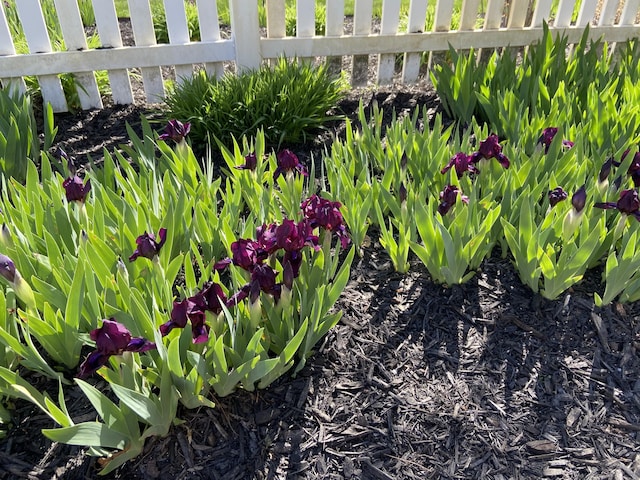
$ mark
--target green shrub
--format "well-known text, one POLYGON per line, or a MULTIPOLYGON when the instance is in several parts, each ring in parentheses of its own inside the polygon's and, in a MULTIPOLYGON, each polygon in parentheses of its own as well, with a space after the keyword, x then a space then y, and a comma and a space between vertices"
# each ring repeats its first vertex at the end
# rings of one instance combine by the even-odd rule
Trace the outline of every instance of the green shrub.
POLYGON ((167 118, 191 122, 190 138, 194 146, 203 145, 216 139, 225 145, 231 146, 233 138, 240 139, 243 135, 254 136, 258 129, 263 129, 267 145, 274 146, 303 142, 311 134, 323 126, 331 118, 326 113, 338 103, 347 88, 345 78, 331 78, 325 66, 315 67, 307 63, 281 59, 271 68, 265 66, 247 73, 226 75, 220 79, 212 78, 202 71, 180 84, 170 88, 165 101, 167 106, 167 118))
MULTIPOLYGON (((35 117, 30 96, 26 95, 11 94, 7 89, 0 89, 0 172, 6 176, 15 178, 22 182, 25 178, 28 159, 38 161, 40 153, 40 145, 35 117)), ((44 149, 48 149, 52 144, 55 134, 53 123, 53 115, 50 105, 45 111, 44 125, 45 129, 44 136, 45 141, 44 149)))
MULTIPOLYGON (((151 8, 155 34, 157 43, 169 43, 169 35, 166 20, 166 13, 163 5, 159 3, 152 3, 151 8)), ((185 9, 190 40, 193 41, 200 41, 200 30, 198 18, 198 10, 195 2, 189 1, 185 3, 185 9)))

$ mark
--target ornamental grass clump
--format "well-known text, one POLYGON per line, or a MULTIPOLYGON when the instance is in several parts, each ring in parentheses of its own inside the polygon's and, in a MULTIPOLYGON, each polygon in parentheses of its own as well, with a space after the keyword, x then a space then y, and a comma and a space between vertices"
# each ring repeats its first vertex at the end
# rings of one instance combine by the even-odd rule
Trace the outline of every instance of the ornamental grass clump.
POLYGON ((328 112, 336 107, 346 90, 347 84, 343 77, 334 78, 329 75, 326 66, 315 67, 306 62, 289 61, 281 57, 273 67, 265 66, 257 70, 238 74, 229 74, 220 79, 209 76, 203 71, 179 84, 174 85, 166 97, 167 119, 178 119, 191 124, 190 140, 201 150, 208 144, 215 145, 215 140, 232 149, 234 139, 240 139, 244 136, 255 137, 258 129, 262 129, 266 144, 273 149, 281 145, 304 142, 333 118, 328 112))

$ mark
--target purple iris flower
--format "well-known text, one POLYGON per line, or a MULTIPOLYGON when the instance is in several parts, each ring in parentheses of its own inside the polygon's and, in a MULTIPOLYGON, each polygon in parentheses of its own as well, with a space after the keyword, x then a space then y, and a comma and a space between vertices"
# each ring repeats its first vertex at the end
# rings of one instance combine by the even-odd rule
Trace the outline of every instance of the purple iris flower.
POLYGON ((276 233, 278 225, 274 223, 268 225, 264 224, 256 229, 256 234, 257 240, 256 240, 262 250, 263 249, 267 254, 271 254, 279 249, 276 233))
POLYGON ((134 261, 136 258, 141 257, 152 259, 159 254, 161 248, 164 244, 166 240, 166 228, 161 228, 158 233, 160 240, 156 241, 154 233, 145 233, 136 239, 137 248, 129 258, 129 261, 134 261))
POLYGON ((559 186, 548 192, 550 207, 553 207, 560 202, 568 198, 568 194, 564 191, 562 187, 559 186))
POLYGON ((463 195, 461 191, 457 186, 451 185, 447 185, 440 193, 440 203, 437 210, 443 216, 453 207, 456 201, 459 193, 461 199, 464 203, 468 203, 469 200, 467 196, 463 195))
MULTIPOLYGON (((538 140, 538 144, 543 145, 546 153, 547 153, 553 140, 556 135, 558 131, 558 127, 548 127, 543 130, 541 135, 538 140)), ((573 147, 574 143, 568 140, 562 140, 562 146, 567 149, 573 147)))
POLYGON ((574 194, 571 201, 574 209, 576 213, 580 213, 584 209, 586 202, 587 195, 585 185, 581 186, 574 194))
POLYGON ((472 174, 476 174, 480 172, 472 162, 472 157, 462 152, 458 152, 452 157, 446 166, 441 169, 441 174, 444 174, 452 168, 455 168, 456 173, 458 178, 461 178, 466 171, 472 174))
POLYGON ((78 374, 78 378, 85 378, 97 371, 100 367, 105 366, 111 356, 121 354, 126 351, 140 353, 156 348, 156 344, 141 337, 132 337, 128 329, 123 325, 111 318, 103 320, 102 327, 90 331, 90 338, 96 342, 96 350, 87 356, 85 360, 80 366, 78 374))
POLYGON ((166 126, 163 134, 159 135, 159 140, 167 141, 170 139, 176 143, 181 143, 190 131, 191 126, 189 122, 185 122, 184 124, 178 120, 170 120, 166 126))
POLYGON ((235 166, 236 169, 241 170, 249 170, 254 171, 257 167, 257 157, 254 151, 244 157, 244 159, 245 163, 243 165, 235 166))
POLYGON ((231 244, 232 258, 233 264, 242 268, 247 271, 251 271, 255 265, 259 263, 263 259, 261 256, 261 249, 259 243, 250 239, 239 239, 231 244))
MULTIPOLYGON (((609 157, 603 164, 599 173, 599 182, 601 183, 605 182, 608 178, 610 174, 611 170, 613 166, 618 167, 620 166, 620 162, 616 162, 613 157, 609 157)), ((631 166, 630 168, 629 170, 631 170, 631 166)), ((640 162, 640 157, 639 160, 640 162)))
MULTIPOLYGON (((634 155, 634 156, 630 165, 626 173, 631 176, 633 182, 635 187, 640 187, 640 151, 634 155)), ((623 160, 626 155, 622 157, 623 160)))
POLYGON ((620 213, 633 216, 640 222, 640 199, 638 193, 634 188, 621 191, 618 202, 605 202, 595 203, 594 207, 605 209, 617 209, 620 213))
POLYGON ((76 201, 77 202, 84 202, 88 193, 91 189, 90 179, 87 180, 86 184, 84 184, 82 179, 76 175, 75 175, 64 180, 62 185, 65 190, 66 198, 68 202, 76 201))
POLYGON ((301 207, 304 217, 312 228, 321 227, 332 232, 336 233, 341 242, 342 248, 347 248, 350 242, 342 214, 340 211, 341 202, 333 202, 314 194, 301 203, 301 207))
POLYGON ((11 283, 15 283, 16 277, 16 268, 14 262, 7 256, 3 254, 0 254, 0 275, 4 277, 7 281, 11 283))
POLYGON ((282 224, 276 227, 275 231, 276 243, 279 248, 288 251, 300 251, 306 244, 313 247, 317 246, 317 237, 312 235, 312 227, 307 221, 295 222, 293 220, 285 219, 282 224))
POLYGON ((477 151, 471 154, 470 161, 475 164, 484 159, 490 160, 488 159, 494 158, 505 168, 509 168, 510 164, 509 160, 502 152, 502 146, 500 145, 498 136, 494 134, 490 134, 484 141, 481 141, 477 151))
POLYGON ((273 296, 276 301, 280 298, 281 286, 276 280, 277 271, 265 264, 259 264, 253 269, 251 277, 251 290, 250 299, 251 303, 255 302, 260 291, 262 291, 273 296))
POLYGON ((280 151, 277 155, 277 167, 275 171, 273 177, 275 181, 281 174, 283 174, 286 172, 291 172, 296 171, 304 176, 307 176, 307 172, 305 167, 301 164, 298 158, 295 153, 288 149, 280 151))

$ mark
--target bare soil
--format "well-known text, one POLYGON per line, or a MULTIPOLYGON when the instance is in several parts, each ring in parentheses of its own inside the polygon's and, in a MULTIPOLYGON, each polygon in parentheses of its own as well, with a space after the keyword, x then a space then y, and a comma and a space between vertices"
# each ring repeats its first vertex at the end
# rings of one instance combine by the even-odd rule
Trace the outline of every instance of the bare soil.
MULTIPOLYGON (((535 295, 521 283, 508 257, 496 250, 469 283, 449 289, 433 283, 421 263, 414 258, 409 275, 395 273, 373 230, 370 244, 353 264, 351 279, 337 306, 344 315, 297 377, 285 376, 266 390, 252 393, 240 390, 225 398, 214 398, 217 408, 178 412, 183 423, 173 428, 167 437, 149 439, 143 454, 104 479, 435 479, 640 479, 640 307, 636 304, 596 308, 589 292, 603 291, 598 270, 591 273, 556 302, 535 295)), ((86 449, 49 442, 39 432, 55 425, 30 404, 16 401, 14 424, 0 446, 0 479, 92 479, 98 475, 99 462, 86 454, 86 449)), ((88 154, 99 158, 103 147, 110 150, 127 141, 125 121, 138 131, 140 114, 154 114, 147 105, 109 106, 103 110, 56 116, 60 145, 82 163, 88 154)), ((339 109, 353 119, 360 99, 369 107, 374 100, 382 106, 388 123, 394 110, 401 115, 426 106, 430 118, 440 108, 436 94, 426 85, 353 90, 339 109)), ((310 144, 292 146, 303 160, 316 156, 331 139, 342 134, 344 122, 336 122, 310 144)), ((76 416, 85 420, 96 417, 78 392, 71 391, 68 404, 76 416)), ((46 381, 34 378, 40 389, 53 388, 46 381)))

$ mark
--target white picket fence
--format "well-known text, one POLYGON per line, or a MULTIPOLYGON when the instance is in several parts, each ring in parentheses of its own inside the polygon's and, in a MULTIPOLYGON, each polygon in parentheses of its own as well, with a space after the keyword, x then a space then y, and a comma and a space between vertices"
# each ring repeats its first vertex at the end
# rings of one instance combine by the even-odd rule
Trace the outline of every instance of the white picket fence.
POLYGON ((577 42, 589 23, 591 38, 602 38, 608 42, 621 42, 640 36, 639 0, 462 0, 457 28, 451 29, 456 0, 410 0, 406 27, 401 27, 401 0, 383 0, 382 17, 376 28, 372 29, 372 0, 356 0, 351 32, 345 33, 344 0, 326 0, 326 32, 321 37, 315 34, 315 0, 296 0, 296 37, 286 36, 285 0, 229 0, 231 38, 222 38, 216 0, 163 0, 170 44, 158 44, 155 37, 149 0, 128 0, 135 41, 135 46, 124 46, 113 0, 92 0, 101 47, 97 49, 88 49, 77 0, 54 0, 67 51, 53 51, 39 0, 13 0, 14 5, 0 1, 0 80, 4 86, 25 91, 24 76, 36 76, 44 99, 57 113, 69 110, 58 74, 75 73, 82 109, 102 108, 103 104, 93 72, 107 70, 113 103, 124 104, 134 102, 130 74, 133 68, 140 72, 147 101, 160 102, 166 94, 161 66, 172 66, 178 79, 191 76, 196 65, 204 65, 208 72, 220 76, 224 71, 224 65, 233 65, 239 71, 258 67, 266 60, 282 56, 304 58, 326 57, 330 61, 342 65, 349 59, 352 84, 362 84, 362 80, 382 84, 394 81, 412 83, 418 80, 423 52, 448 50, 449 45, 459 49, 513 47, 530 45, 541 37, 543 21, 549 22, 553 31, 566 35, 570 42, 577 42), (9 13, 19 15, 30 54, 17 54, 7 19, 9 13), (190 42, 184 1, 196 3, 201 37, 199 42, 190 42), (267 22, 266 35, 261 32, 259 25, 259 5, 265 5, 267 22), (371 60, 377 62, 375 78, 363 77, 371 60), (398 54, 403 54, 401 73, 396 74, 398 54), (426 31, 427 15, 432 16, 431 29, 426 31), (18 12, 4 11, 14 7, 18 12))

